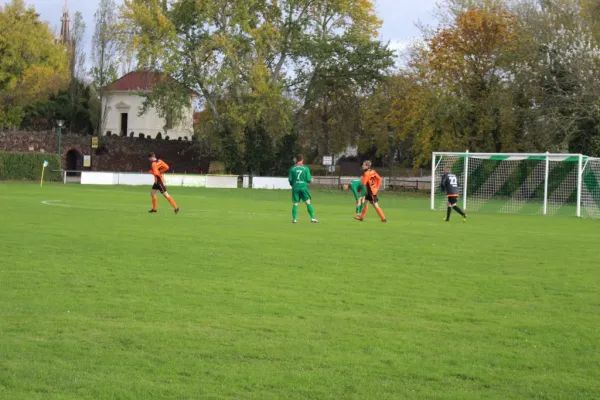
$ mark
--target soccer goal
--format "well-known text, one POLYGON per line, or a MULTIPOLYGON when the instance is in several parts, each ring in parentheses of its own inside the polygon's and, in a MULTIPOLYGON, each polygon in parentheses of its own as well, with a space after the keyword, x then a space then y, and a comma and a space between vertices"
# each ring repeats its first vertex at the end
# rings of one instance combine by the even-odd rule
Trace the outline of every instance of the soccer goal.
POLYGON ((529 214, 560 215, 600 218, 600 158, 589 157, 579 154, 564 154, 542 153, 536 154, 514 153, 475 153, 433 152, 432 160, 431 210, 442 210, 446 208, 446 200, 440 187, 441 177, 446 169, 455 174, 459 181, 462 208, 470 212, 511 213, 529 214))

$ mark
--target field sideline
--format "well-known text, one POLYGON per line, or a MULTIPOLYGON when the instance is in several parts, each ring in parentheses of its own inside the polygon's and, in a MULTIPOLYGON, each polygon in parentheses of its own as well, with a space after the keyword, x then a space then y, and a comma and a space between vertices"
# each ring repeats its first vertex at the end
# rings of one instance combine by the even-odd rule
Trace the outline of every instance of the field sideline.
POLYGON ((0 399, 465 399, 587 399, 600 398, 600 221, 574 218, 491 214, 471 214, 466 224, 454 213, 450 224, 442 222, 443 213, 428 210, 429 198, 383 192, 380 200, 389 222, 383 225, 372 208, 363 224, 352 219, 355 204, 351 193, 311 190, 318 224, 310 224, 305 206, 299 206, 299 224, 291 224, 291 199, 288 191, 169 188, 182 211, 177 216, 161 196, 158 215, 147 214, 151 206, 148 188, 44 184, 0 183, 0 399))

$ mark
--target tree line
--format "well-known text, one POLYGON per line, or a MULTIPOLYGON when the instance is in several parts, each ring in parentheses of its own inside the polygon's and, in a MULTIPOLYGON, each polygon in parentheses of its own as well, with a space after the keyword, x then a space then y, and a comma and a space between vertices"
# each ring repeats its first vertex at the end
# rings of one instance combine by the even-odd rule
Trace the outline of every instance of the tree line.
MULTIPOLYGON (((600 153, 600 2, 596 0, 526 0, 467 2, 448 0, 440 11, 440 24, 437 28, 424 31, 423 41, 410 50, 408 66, 386 83, 395 88, 385 120, 399 140, 407 140, 411 147, 413 163, 422 164, 428 161, 430 152, 434 150, 500 152, 539 152, 582 153, 594 156, 600 153)), ((379 133, 379 143, 384 142, 379 133)))
POLYGON ((13 0, 0 7, 0 129, 17 129, 37 131, 49 130, 55 127, 58 120, 64 120, 67 132, 90 134, 101 132, 104 116, 101 107, 103 95, 102 88, 117 78, 119 73, 126 73, 134 68, 130 60, 120 47, 116 37, 114 27, 117 21, 118 9, 114 0, 103 0, 94 16, 95 25, 90 56, 92 67, 88 69, 86 65, 87 55, 84 40, 86 25, 80 12, 75 12, 70 29, 70 36, 67 42, 63 41, 47 22, 41 21, 33 6, 27 6, 23 0, 13 0))
MULTIPOLYGON (((421 38, 399 55, 377 37, 382 23, 371 0, 125 0, 120 8, 111 0, 99 1, 92 52, 92 85, 65 84, 59 78, 73 70, 76 55, 62 55, 58 46, 41 46, 46 53, 56 48, 56 55, 38 54, 40 65, 17 61, 0 63, 0 125, 31 123, 31 98, 42 102, 53 96, 56 110, 37 109, 35 116, 68 111, 73 125, 77 125, 78 105, 75 94, 88 99, 89 131, 102 131, 101 88, 116 78, 123 65, 130 69, 161 71, 174 77, 146 95, 145 109, 151 107, 176 122, 192 88, 198 95, 200 118, 195 143, 212 159, 221 159, 232 172, 281 173, 291 164, 291 155, 301 150, 310 161, 319 161, 322 156, 342 153, 349 147, 357 147, 361 155, 390 166, 424 167, 434 151, 539 152, 582 152, 591 156, 600 154, 600 0, 444 0, 436 10, 437 26, 421 28, 421 38), (56 79, 33 79, 54 70, 56 79), (13 96, 15 85, 27 89, 13 96)), ((27 42, 27 29, 45 29, 43 36, 37 33, 28 48, 35 49, 42 37, 48 44, 53 40, 47 28, 35 23, 35 12, 23 9, 18 14, 33 21, 16 36, 14 43, 27 42)), ((14 0, 1 11, 0 24, 4 24, 10 7, 18 7, 22 0, 14 0)), ((82 82, 72 72, 71 81, 82 82)))

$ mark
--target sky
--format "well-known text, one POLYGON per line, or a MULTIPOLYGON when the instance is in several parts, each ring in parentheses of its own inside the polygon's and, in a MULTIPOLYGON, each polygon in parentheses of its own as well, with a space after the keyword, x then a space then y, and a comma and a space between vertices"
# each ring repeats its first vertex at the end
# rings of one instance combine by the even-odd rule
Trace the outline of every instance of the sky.
MULTIPOLYGON (((402 50, 412 41, 420 36, 420 30, 414 25, 418 21, 430 25, 434 24, 433 11, 437 0, 374 0, 378 16, 383 20, 383 25, 380 31, 380 40, 390 43, 390 47, 395 50, 402 50)), ((93 17, 98 4, 98 0, 67 0, 71 19, 76 11, 81 11, 86 25, 85 39, 86 39, 85 51, 89 55, 94 26, 93 17)), ((51 27, 60 30, 60 20, 65 0, 25 0, 27 5, 33 5, 43 21, 48 21, 51 27)), ((4 4, 11 0, 0 0, 4 4)), ((120 5, 121 0, 115 0, 120 5)))

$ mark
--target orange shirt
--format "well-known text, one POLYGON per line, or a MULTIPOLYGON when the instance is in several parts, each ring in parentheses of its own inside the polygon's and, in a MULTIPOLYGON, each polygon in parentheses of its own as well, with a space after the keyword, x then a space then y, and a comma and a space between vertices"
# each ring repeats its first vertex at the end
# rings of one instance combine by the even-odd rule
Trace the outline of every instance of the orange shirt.
POLYGON ((364 172, 361 182, 373 195, 377 195, 377 193, 380 187, 382 182, 381 178, 376 171, 372 169, 369 169, 364 172))
POLYGON ((164 182, 164 180, 163 173, 167 171, 169 167, 165 162, 161 160, 157 160, 157 161, 152 162, 152 168, 151 172, 154 176, 155 183, 158 183, 158 179, 159 179, 164 182))

